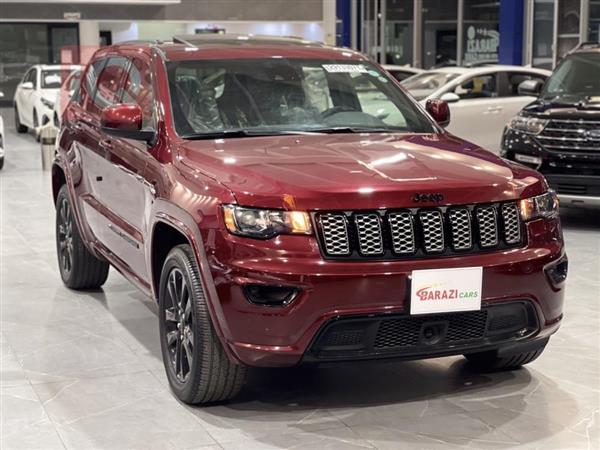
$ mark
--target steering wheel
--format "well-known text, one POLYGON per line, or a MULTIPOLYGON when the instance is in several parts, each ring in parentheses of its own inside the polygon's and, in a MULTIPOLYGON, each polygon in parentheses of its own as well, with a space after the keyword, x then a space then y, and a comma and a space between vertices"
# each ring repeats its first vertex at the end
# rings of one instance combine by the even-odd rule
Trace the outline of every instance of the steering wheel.
POLYGON ((338 113, 345 112, 355 112, 357 111, 353 108, 348 106, 335 106, 333 107, 328 109, 324 111, 320 114, 321 118, 327 118, 338 113))

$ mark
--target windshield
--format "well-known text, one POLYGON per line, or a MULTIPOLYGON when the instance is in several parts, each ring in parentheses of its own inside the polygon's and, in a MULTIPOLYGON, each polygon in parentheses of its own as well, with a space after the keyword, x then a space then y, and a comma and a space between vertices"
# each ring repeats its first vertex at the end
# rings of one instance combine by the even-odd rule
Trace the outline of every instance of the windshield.
POLYGON ((450 72, 437 72, 426 72, 415 75, 405 80, 401 83, 416 99, 420 100, 427 97, 446 84, 459 76, 459 74, 450 72))
POLYGON ((567 94, 583 96, 600 96, 600 53, 583 53, 570 55, 562 61, 546 83, 541 96, 548 97, 559 95, 567 94))
POLYGON ((219 132, 232 136, 232 130, 249 134, 278 134, 282 133, 388 131, 430 133, 435 131, 433 125, 411 100, 380 71, 368 63, 273 58, 256 60, 196 61, 175 61, 167 64, 175 129, 179 135, 189 137, 201 135, 211 136, 219 132))
POLYGON ((60 88, 62 83, 69 75, 71 71, 64 69, 58 70, 46 70, 42 71, 41 78, 41 87, 44 89, 56 89, 60 88))

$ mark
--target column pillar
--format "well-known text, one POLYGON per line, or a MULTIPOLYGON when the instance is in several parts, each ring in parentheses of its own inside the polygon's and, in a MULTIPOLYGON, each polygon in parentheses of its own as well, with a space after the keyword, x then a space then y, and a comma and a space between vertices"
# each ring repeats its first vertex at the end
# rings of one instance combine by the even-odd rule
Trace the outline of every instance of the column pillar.
POLYGON ((99 23, 96 21, 79 21, 80 59, 81 64, 86 64, 92 55, 99 47, 99 23))
POLYGON ((499 25, 500 37, 499 60, 499 64, 519 65, 523 64, 524 15, 525 9, 524 0, 502 0, 500 3, 500 16, 499 25))

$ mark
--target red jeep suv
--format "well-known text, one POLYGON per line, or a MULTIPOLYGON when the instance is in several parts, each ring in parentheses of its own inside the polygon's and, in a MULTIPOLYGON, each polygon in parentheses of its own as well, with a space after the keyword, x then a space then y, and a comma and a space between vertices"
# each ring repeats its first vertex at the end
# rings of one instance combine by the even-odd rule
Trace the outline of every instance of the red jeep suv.
POLYGON ((206 403, 229 399, 241 389, 247 365, 268 367, 395 358, 412 359, 462 354, 476 367, 488 370, 518 367, 537 358, 561 322, 567 264, 556 197, 538 172, 501 158, 443 131, 450 118, 446 103, 432 100, 424 110, 385 71, 357 52, 297 39, 222 35, 174 38, 170 43, 131 43, 99 49, 85 70, 81 84, 64 113, 52 179, 57 211, 56 228, 58 259, 63 282, 72 289, 97 289, 106 281, 110 264, 159 304, 160 336, 165 367, 173 392, 186 403, 206 403))

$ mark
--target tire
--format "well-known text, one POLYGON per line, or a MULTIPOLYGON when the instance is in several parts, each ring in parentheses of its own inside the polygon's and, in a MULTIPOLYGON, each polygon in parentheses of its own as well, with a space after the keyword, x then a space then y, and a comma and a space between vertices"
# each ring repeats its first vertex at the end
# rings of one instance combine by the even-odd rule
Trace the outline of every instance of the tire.
POLYGON ((471 365, 480 370, 485 371, 490 371, 513 370, 531 362, 538 358, 544 350, 545 346, 540 347, 542 348, 535 349, 528 352, 514 354, 502 357, 498 357, 496 351, 470 354, 464 355, 471 365))
POLYGON ((194 253, 188 244, 175 246, 167 256, 161 274, 159 293, 159 319, 161 346, 164 365, 171 388, 176 396, 186 404, 204 404, 224 401, 232 398, 238 394, 245 379, 246 367, 231 362, 224 351, 211 320, 194 253))
POLYGON ((17 132, 17 133, 21 134, 25 133, 29 130, 28 129, 25 125, 21 124, 19 114, 18 108, 15 104, 14 110, 14 114, 15 128, 17 132))
POLYGON ((96 258, 86 247, 81 237, 73 214, 67 186, 63 185, 59 191, 56 203, 56 234, 57 256, 60 274, 63 282, 67 287, 75 290, 96 289, 102 286, 107 279, 109 271, 109 264, 105 261, 96 258))
POLYGON ((0 171, 3 168, 4 164, 4 157, 0 157, 0 171))

